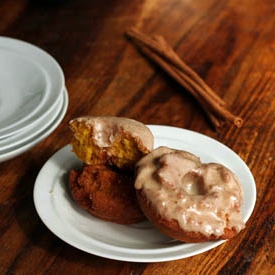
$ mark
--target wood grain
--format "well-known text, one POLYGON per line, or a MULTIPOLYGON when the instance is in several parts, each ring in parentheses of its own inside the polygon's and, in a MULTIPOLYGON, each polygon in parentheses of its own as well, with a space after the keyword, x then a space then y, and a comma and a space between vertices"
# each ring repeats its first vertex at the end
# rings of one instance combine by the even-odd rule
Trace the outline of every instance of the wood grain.
POLYGON ((274 34, 275 16, 275 5, 273 0, 208 0, 153 0, 114 1, 100 0, 37 1, 3 0, 0 4, 0 35, 21 39, 37 45, 51 54, 59 63, 64 71, 70 99, 67 113, 61 124, 50 136, 26 153, 0 164, 0 274, 186 274, 271 274, 275 272, 275 163, 274 159, 275 143, 275 39, 274 34), (159 263, 129 263, 102 258, 81 251, 66 244, 49 231, 41 221, 35 210, 32 195, 35 179, 42 166, 53 153, 69 142, 68 121, 74 117, 87 114, 125 116, 150 124, 165 124, 189 129, 217 139, 231 148, 246 162, 254 175, 257 187, 257 200, 255 208, 245 230, 235 238, 212 250, 189 258, 159 263), (201 108, 193 98, 154 64, 144 58, 125 38, 124 33, 129 27, 136 27, 149 35, 158 34, 164 36, 181 58, 200 75, 211 88, 226 101, 232 112, 244 118, 244 125, 240 130, 231 125, 215 132, 201 108))

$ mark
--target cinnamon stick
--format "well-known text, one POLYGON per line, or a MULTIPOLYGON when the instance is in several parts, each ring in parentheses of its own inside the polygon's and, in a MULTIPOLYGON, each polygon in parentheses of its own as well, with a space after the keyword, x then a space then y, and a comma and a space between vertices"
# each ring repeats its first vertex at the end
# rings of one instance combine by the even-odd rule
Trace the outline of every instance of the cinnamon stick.
POLYGON ((143 46, 147 47, 160 56, 169 63, 174 66, 183 71, 188 76, 193 79, 196 83, 202 87, 204 91, 200 91, 203 93, 205 92, 207 94, 211 97, 215 98, 218 103, 225 106, 225 102, 213 92, 209 86, 199 77, 199 75, 188 66, 178 56, 162 36, 155 36, 151 38, 142 33, 136 29, 132 27, 126 34, 131 38, 135 40, 138 46, 138 42, 142 48, 143 46))
POLYGON ((201 78, 197 73, 181 60, 175 52, 165 40, 162 36, 149 37, 136 29, 132 28, 126 34, 141 51, 145 55, 157 64, 182 86, 189 91, 198 102, 204 110, 209 119, 216 129, 217 128, 221 127, 228 121, 238 127, 242 126, 243 122, 242 118, 234 115, 226 108, 225 103, 201 78))

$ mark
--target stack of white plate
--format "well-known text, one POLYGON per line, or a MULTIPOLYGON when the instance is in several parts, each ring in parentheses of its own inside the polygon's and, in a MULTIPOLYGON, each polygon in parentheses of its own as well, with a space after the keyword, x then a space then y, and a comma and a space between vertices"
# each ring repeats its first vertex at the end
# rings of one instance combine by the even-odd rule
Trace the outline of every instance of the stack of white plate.
POLYGON ((37 47, 28 43, 18 40, 4 37, 0 37, 0 162, 5 161, 25 152, 40 142, 52 133, 62 121, 67 110, 68 104, 68 94, 65 85, 64 75, 62 70, 54 58, 44 51, 37 47))

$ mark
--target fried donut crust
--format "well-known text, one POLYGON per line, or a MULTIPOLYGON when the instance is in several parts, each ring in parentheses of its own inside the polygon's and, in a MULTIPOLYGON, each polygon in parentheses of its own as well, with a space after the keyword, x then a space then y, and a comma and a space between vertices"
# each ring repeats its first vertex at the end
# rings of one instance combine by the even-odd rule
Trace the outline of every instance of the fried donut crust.
POLYGON ((237 233, 235 228, 226 228, 223 235, 219 236, 212 234, 207 236, 199 232, 190 231, 186 231, 181 228, 176 220, 168 220, 163 218, 148 200, 146 196, 142 190, 137 190, 137 195, 141 209, 153 225, 159 230, 166 235, 172 238, 183 242, 190 243, 197 243, 222 239, 229 239, 234 237, 237 233))
POLYGON ((69 186, 72 197, 80 206, 94 216, 103 220, 114 222, 120 224, 130 224, 139 222, 145 219, 144 215, 141 211, 137 200, 134 187, 133 176, 132 174, 128 174, 112 167, 105 165, 84 165, 81 169, 77 170, 74 169, 70 171, 69 178, 69 186))

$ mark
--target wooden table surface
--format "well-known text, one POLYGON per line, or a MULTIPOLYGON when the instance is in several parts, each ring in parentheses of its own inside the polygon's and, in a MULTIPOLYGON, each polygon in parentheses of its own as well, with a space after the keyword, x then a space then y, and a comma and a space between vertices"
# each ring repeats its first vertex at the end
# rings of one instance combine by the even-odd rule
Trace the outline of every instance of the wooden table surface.
POLYGON ((275 163, 274 159, 275 145, 275 43, 274 29, 275 23, 275 6, 273 0, 153 0, 113 0, 73 0, 55 1, 1 0, 0 5, 0 35, 20 39, 41 47, 55 58, 63 69, 69 96, 68 110, 61 124, 51 135, 27 152, 0 164, 0 274, 190 274, 271 274, 275 272, 275 163), (58 150, 70 142, 71 135, 67 125, 70 119, 83 115, 109 115, 133 118, 147 124, 158 124, 174 126, 198 132, 222 142, 238 154, 250 169, 256 181, 257 197, 255 208, 243 231, 236 237, 209 251, 188 258, 163 262, 149 263, 126 262, 103 258, 82 251, 64 242, 48 230, 36 212, 33 200, 33 189, 36 178, 43 164, 58 150), (226 101, 231 111, 244 119, 244 125, 240 128, 230 125, 218 130, 213 129, 200 106, 193 97, 160 69, 141 55, 123 34, 131 27, 135 27, 149 35, 163 35, 183 60, 200 75, 211 88, 226 101))

